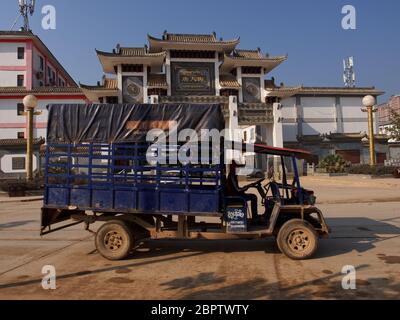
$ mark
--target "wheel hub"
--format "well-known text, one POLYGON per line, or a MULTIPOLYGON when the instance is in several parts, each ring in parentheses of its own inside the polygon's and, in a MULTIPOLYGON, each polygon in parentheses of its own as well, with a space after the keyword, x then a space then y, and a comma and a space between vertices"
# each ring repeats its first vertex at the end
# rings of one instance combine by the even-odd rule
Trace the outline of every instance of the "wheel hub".
POLYGON ((106 234, 104 240, 104 244, 108 250, 115 251, 121 248, 123 241, 122 235, 115 231, 111 231, 106 234))
POLYGON ((288 238, 288 244, 291 249, 297 252, 305 251, 309 246, 310 244, 310 238, 308 234, 302 230, 295 230, 290 233, 290 234, 288 238))

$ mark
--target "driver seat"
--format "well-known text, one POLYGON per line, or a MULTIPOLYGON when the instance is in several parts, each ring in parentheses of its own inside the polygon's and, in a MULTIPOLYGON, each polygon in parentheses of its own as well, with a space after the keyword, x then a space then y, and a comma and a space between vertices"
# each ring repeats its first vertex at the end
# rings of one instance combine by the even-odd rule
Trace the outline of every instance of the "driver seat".
POLYGON ((272 195, 273 200, 281 203, 282 201, 278 184, 275 181, 271 181, 270 184, 270 188, 272 195))

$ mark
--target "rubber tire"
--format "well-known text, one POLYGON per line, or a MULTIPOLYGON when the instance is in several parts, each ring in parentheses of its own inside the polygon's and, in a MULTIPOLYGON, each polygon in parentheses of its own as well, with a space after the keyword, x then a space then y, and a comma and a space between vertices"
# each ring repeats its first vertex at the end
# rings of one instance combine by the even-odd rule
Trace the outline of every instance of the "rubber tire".
POLYGON ((291 219, 284 224, 280 229, 277 236, 277 244, 280 251, 288 257, 294 260, 303 260, 311 258, 314 255, 318 248, 318 236, 313 226, 309 222, 299 219, 291 219), (296 252, 290 248, 287 242, 289 236, 295 229, 300 229, 309 234, 310 244, 306 251, 302 252, 296 252))
POLYGON ((96 248, 101 255, 105 258, 109 260, 121 260, 127 257, 134 245, 135 240, 132 232, 128 225, 124 221, 118 220, 112 220, 102 225, 97 232, 95 238, 95 244, 96 248), (117 231, 121 236, 123 241, 121 247, 117 250, 113 251, 107 248, 104 242, 105 236, 112 231, 117 231))

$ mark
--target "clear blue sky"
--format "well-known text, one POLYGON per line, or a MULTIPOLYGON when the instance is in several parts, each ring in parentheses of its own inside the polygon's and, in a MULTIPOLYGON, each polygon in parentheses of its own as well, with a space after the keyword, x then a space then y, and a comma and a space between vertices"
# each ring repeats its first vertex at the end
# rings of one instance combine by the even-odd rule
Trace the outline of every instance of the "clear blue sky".
MULTIPOLYGON (((385 91, 384 99, 394 94, 400 94, 400 15, 400 0, 394 0, 255 0, 238 1, 234 0, 148 0, 144 1, 140 0, 98 0, 37 0, 37 11, 31 21, 33 32, 39 35, 75 79, 83 83, 95 83, 102 77, 102 71, 94 49, 111 50, 118 43, 127 46, 143 46, 147 41, 147 32, 158 37, 165 30, 178 33, 210 33, 215 30, 218 36, 228 39, 241 36, 240 48, 254 49, 258 47, 272 55, 289 54, 289 59, 267 76, 275 76, 278 83, 283 82, 287 85, 326 86, 342 86, 342 58, 352 55, 355 57, 357 81, 358 86, 374 86, 385 91), (41 7, 47 4, 54 5, 57 11, 57 30, 44 31, 41 27, 41 7), (356 7, 357 13, 357 30, 342 30, 341 25, 341 8, 348 3, 356 7)), ((9 30, 17 14, 17 0, 1 0, 0 9, 0 30, 9 30)))

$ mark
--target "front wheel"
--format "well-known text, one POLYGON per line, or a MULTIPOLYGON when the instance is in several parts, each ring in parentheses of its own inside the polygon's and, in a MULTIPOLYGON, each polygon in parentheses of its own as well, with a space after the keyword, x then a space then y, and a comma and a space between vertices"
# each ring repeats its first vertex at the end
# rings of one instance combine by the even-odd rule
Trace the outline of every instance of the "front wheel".
POLYGON ((101 255, 107 259, 112 260, 120 260, 126 258, 130 252, 133 247, 134 241, 134 237, 130 229, 125 222, 118 220, 113 220, 108 222, 107 222, 100 227, 96 234, 95 240, 95 244, 98 251, 101 255))
POLYGON ((297 260, 307 259, 313 256, 316 251, 318 247, 318 236, 315 230, 312 225, 308 222, 303 220, 297 219, 293 219, 286 222, 280 229, 277 236, 277 244, 280 251, 288 257, 292 259, 297 260))

